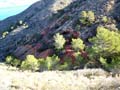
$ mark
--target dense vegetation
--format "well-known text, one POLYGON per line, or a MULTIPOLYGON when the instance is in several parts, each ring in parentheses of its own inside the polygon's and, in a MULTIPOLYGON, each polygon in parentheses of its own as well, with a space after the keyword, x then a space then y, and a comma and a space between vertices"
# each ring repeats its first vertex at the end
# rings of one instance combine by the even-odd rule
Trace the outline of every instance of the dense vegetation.
MULTIPOLYGON (((88 42, 92 44, 88 45, 86 45, 84 40, 81 39, 80 35, 81 31, 80 28, 86 26, 91 26, 92 24, 99 23, 96 19, 94 12, 90 11, 82 11, 76 25, 75 30, 72 31, 68 30, 67 33, 72 36, 66 38, 64 34, 67 32, 57 33, 53 36, 54 41, 53 46, 54 50, 54 54, 45 58, 36 58, 35 56, 31 55, 26 56, 26 59, 24 60, 19 60, 13 56, 7 56, 6 59, 6 63, 20 68, 20 69, 25 70, 41 71, 48 70, 67 70, 83 68, 88 67, 96 68, 96 66, 99 67, 103 67, 108 69, 113 68, 120 68, 120 35, 119 31, 117 31, 111 30, 103 26, 98 26, 96 29, 96 36, 89 38, 88 42)), ((107 16, 103 16, 99 21, 105 24, 106 23, 110 20, 107 16)), ((3 37, 4 37, 8 34, 6 31, 4 34, 3 32, 3 37)), ((22 20, 18 23, 22 24, 22 20)))

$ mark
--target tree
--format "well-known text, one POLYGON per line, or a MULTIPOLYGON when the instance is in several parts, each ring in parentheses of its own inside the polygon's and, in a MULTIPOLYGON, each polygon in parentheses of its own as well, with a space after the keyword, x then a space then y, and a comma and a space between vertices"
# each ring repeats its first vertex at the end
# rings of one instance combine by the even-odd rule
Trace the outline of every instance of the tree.
POLYGON ((79 38, 75 39, 72 39, 72 46, 76 51, 83 50, 85 46, 83 43, 83 41, 79 38))
POLYGON ((97 34, 95 38, 94 36, 91 40, 92 43, 94 44, 92 48, 95 52, 96 53, 101 56, 105 57, 113 55, 114 57, 115 54, 119 54, 120 52, 120 34, 116 32, 112 31, 109 30, 101 26, 97 28, 97 34))
POLYGON ((93 11, 83 11, 81 12, 80 21, 83 25, 84 24, 90 25, 91 24, 95 21, 95 16, 93 11))
POLYGON ((64 35, 60 35, 58 32, 54 37, 55 44, 54 42, 54 44, 55 48, 59 50, 63 48, 66 41, 64 37, 62 36, 64 35))

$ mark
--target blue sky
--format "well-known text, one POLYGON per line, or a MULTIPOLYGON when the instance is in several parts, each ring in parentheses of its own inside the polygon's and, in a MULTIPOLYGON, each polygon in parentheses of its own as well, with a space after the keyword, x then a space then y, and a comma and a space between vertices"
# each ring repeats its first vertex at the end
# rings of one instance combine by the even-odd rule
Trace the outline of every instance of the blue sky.
POLYGON ((35 2, 39 0, 0 0, 0 8, 5 8, 10 7, 21 6, 30 5, 35 2))
POLYGON ((36 2, 36 1, 40 1, 38 0, 0 0, 0 20, 2 20, 10 16, 15 15, 23 11, 27 8, 32 4, 36 2))

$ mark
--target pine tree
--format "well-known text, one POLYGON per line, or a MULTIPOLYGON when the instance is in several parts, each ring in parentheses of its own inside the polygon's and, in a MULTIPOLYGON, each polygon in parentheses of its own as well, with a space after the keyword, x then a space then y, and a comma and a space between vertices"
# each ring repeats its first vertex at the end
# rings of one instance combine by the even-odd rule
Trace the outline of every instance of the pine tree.
POLYGON ((92 43, 94 44, 92 48, 93 48, 96 53, 102 56, 110 56, 115 54, 119 54, 120 52, 120 34, 116 32, 112 31, 109 30, 103 27, 98 27, 97 30, 97 34, 95 38, 94 36, 91 40, 92 43))

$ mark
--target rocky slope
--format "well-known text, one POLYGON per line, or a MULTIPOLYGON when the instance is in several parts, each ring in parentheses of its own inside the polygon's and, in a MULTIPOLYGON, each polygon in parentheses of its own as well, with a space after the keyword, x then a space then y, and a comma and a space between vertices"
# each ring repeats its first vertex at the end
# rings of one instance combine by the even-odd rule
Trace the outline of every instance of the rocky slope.
POLYGON ((3 64, 0 64, 0 89, 3 90, 120 90, 120 77, 116 76, 116 77, 109 76, 109 74, 103 70, 99 69, 87 69, 83 70, 69 71, 47 71, 39 73, 37 72, 32 73, 34 72, 24 71, 26 72, 19 71, 15 68, 13 67, 9 67, 3 64))
MULTIPOLYGON (((26 55, 30 54, 34 54, 37 57, 46 57, 46 55, 48 55, 52 52, 51 47, 53 47, 52 42, 53 44, 53 35, 58 32, 62 32, 68 30, 73 30, 73 32, 75 28, 75 24, 79 18, 80 14, 81 11, 85 10, 89 10, 94 11, 97 19, 99 20, 99 17, 102 15, 108 16, 114 19, 115 20, 111 22, 106 25, 105 26, 109 28, 116 29, 116 25, 119 29, 120 13, 119 14, 120 1, 118 0, 70 0, 40 0, 23 12, 15 16, 10 17, 0 22, 0 37, 1 35, 0 42, 0 61, 4 60, 4 59, 7 55, 12 54, 17 57, 21 59, 24 59, 26 55), (6 31, 10 32, 9 33, 5 38, 2 38, 2 34, 6 31), (20 21, 22 20, 22 21, 23 24, 21 26, 20 21), (39 48, 39 52, 37 51, 39 48)), ((103 24, 101 23, 96 23, 90 26, 82 27, 81 26, 82 33, 81 31, 80 37, 87 43, 85 44, 89 43, 87 41, 88 37, 91 37, 95 35, 95 30, 97 26, 103 24)))
POLYGON ((57 13, 57 10, 63 9, 64 8, 72 2, 72 0, 56 0, 58 1, 54 0, 41 0, 37 2, 28 8, 28 9, 21 13, 15 16, 10 17, 0 22, 0 35, 2 38, 2 33, 9 30, 11 31, 10 32, 9 35, 5 38, 4 39, 0 39, 0 54, 1 60, 9 53, 15 50, 18 46, 23 45, 27 43, 31 42, 31 40, 37 33, 38 35, 41 33, 38 33, 44 29, 44 28, 48 27, 50 22, 52 22, 54 21, 49 19, 51 18, 53 14, 57 13), (16 29, 10 30, 10 29, 12 28, 11 27, 16 25, 20 20, 21 20, 26 23, 28 24, 29 28, 26 29, 21 26, 14 28, 16 29), (7 49, 12 48, 9 50, 7 49), (20 44, 17 43, 21 42, 20 43, 20 44))

